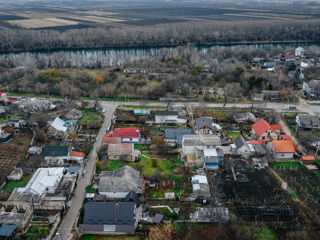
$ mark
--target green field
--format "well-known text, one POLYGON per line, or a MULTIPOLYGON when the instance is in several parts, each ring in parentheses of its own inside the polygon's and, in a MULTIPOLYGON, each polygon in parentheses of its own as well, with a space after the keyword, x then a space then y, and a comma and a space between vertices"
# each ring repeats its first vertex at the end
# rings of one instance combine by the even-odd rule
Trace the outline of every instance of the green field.
POLYGON ((301 163, 299 162, 276 162, 272 164, 272 167, 280 167, 291 168, 291 167, 293 168, 298 167, 298 168, 302 167, 301 163))
POLYGON ((241 132, 240 131, 238 132, 227 132, 226 134, 227 136, 231 136, 233 141, 240 136, 241 136, 241 132))
POLYGON ((3 189, 5 191, 10 192, 14 192, 12 191, 16 188, 23 187, 25 187, 30 179, 30 177, 25 177, 20 180, 14 181, 8 181, 8 182, 3 189))

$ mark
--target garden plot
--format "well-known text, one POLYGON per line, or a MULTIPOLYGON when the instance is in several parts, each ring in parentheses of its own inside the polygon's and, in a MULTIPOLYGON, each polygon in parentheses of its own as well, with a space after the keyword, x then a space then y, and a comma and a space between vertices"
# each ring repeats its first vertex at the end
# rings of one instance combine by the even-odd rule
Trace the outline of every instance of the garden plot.
POLYGON ((33 19, 15 20, 11 20, 7 21, 9 24, 18 26, 24 28, 43 28, 50 27, 65 26, 76 25, 80 23, 76 21, 66 20, 67 19, 52 18, 35 18, 33 19))

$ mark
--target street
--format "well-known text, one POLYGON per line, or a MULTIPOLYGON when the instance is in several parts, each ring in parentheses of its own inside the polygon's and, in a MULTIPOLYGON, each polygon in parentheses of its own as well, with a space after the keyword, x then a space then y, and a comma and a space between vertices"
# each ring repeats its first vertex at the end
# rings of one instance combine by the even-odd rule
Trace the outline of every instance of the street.
POLYGON ((111 103, 105 102, 100 102, 101 106, 105 108, 106 112, 104 113, 105 117, 105 120, 98 134, 92 150, 89 156, 83 171, 84 176, 80 175, 77 182, 77 187, 69 209, 67 213, 64 217, 55 237, 56 240, 67 240, 71 237, 71 233, 74 228, 75 222, 78 217, 80 208, 81 208, 83 203, 86 191, 85 189, 88 184, 89 186, 90 179, 94 171, 95 163, 97 152, 100 148, 103 136, 105 134, 107 127, 111 122, 112 116, 117 104, 110 102, 111 103))

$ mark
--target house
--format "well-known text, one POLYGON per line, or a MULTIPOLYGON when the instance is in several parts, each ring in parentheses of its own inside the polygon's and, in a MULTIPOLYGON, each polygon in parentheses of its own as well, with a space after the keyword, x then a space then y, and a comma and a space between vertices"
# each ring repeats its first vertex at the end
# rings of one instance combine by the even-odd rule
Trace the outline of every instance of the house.
POLYGON ((315 163, 315 159, 316 160, 314 156, 312 155, 303 155, 302 154, 301 159, 305 165, 311 164, 315 163))
POLYGON ((266 156, 268 153, 268 151, 265 145, 263 144, 253 144, 252 147, 253 145, 256 154, 261 157, 266 156))
POLYGON ((204 207, 197 207, 195 212, 191 214, 190 213, 190 218, 192 221, 193 222, 207 222, 224 223, 228 222, 230 220, 230 216, 228 208, 224 207, 213 207, 208 206, 204 207))
POLYGON ((294 152, 295 154, 295 148, 293 143, 292 140, 273 140, 272 143, 272 148, 274 155, 274 159, 277 160, 291 160, 293 157, 294 152))
POLYGON ((99 193, 106 196, 107 198, 120 199, 124 199, 131 190, 137 193, 142 193, 144 188, 143 185, 143 178, 140 178, 140 172, 134 168, 127 166, 125 166, 117 170, 108 172, 103 172, 99 175, 101 175, 99 185, 99 193))
POLYGON ((296 117, 296 122, 299 127, 305 129, 320 129, 320 118, 318 116, 310 115, 306 115, 298 114, 296 117))
POLYGON ((66 171, 65 178, 71 178, 75 177, 74 178, 78 177, 80 168, 80 166, 71 166, 67 168, 66 167, 66 171))
POLYGON ((19 180, 21 179, 23 175, 23 171, 22 168, 16 168, 16 166, 7 178, 9 180, 19 180))
POLYGON ((221 129, 220 125, 216 124, 214 124, 211 117, 201 117, 195 119, 195 133, 197 134, 208 135, 213 134, 217 135, 221 135, 221 129))
POLYGON ((82 117, 82 113, 81 111, 74 108, 72 109, 66 114, 65 118, 68 120, 78 120, 82 117))
POLYGON ((74 161, 80 163, 82 163, 85 157, 85 153, 81 152, 73 151, 71 151, 69 155, 69 156, 68 160, 70 161, 74 161))
POLYGON ((257 139, 258 140, 263 140, 268 141, 275 140, 279 139, 280 135, 281 126, 279 125, 271 125, 263 119, 260 119, 260 120, 253 124, 252 126, 252 130, 253 138, 257 139))
POLYGON ((109 137, 108 134, 105 134, 102 140, 102 145, 113 144, 117 144, 121 143, 121 138, 119 137, 109 137))
POLYGON ((69 160, 69 150, 68 146, 45 146, 44 149, 43 153, 45 161, 48 163, 46 164, 51 164, 62 165, 69 160))
POLYGON ((187 118, 184 116, 180 116, 178 113, 178 111, 155 111, 154 113, 155 119, 155 123, 158 124, 186 124, 187 122, 187 118))
POLYGON ((277 64, 274 62, 265 62, 263 66, 266 68, 272 68, 277 64))
POLYGON ((299 47, 295 49, 295 56, 298 57, 304 57, 306 54, 306 50, 304 48, 300 47, 299 47))
POLYGON ((215 147, 216 146, 221 146, 221 141, 219 137, 215 135, 183 135, 182 142, 182 146, 183 154, 186 155, 191 154, 195 154, 195 150, 197 149, 199 150, 204 149, 209 146, 215 147))
POLYGON ((42 153, 42 147, 32 146, 34 147, 30 147, 28 150, 28 153, 31 155, 41 155, 42 153))
POLYGON ((305 81, 302 86, 302 92, 303 96, 304 96, 309 99, 318 99, 320 96, 320 80, 312 80, 307 83, 305 81))
POLYGON ((19 119, 9 119, 8 124, 9 127, 19 128, 24 127, 28 124, 27 123, 25 120, 19 119))
POLYGON ((119 144, 110 144, 109 143, 107 152, 108 154, 108 159, 111 160, 117 160, 134 161, 138 156, 140 152, 138 150, 134 150, 134 144, 132 143, 121 143, 119 144))
POLYGON ((224 160, 224 153, 222 149, 217 147, 207 147, 207 148, 200 150, 196 150, 196 159, 197 157, 196 163, 197 167, 201 167, 211 169, 218 169, 219 167, 219 163, 223 162, 224 160))
POLYGON ((63 135, 67 133, 67 129, 69 129, 63 125, 65 125, 65 121, 64 121, 58 117, 57 116, 53 122, 52 122, 48 128, 48 135, 58 137, 60 137, 65 136, 63 135))
POLYGON ((243 112, 245 113, 241 113, 235 114, 234 118, 235 120, 238 124, 247 123, 253 123, 257 121, 257 120, 254 114, 250 112, 243 112))
POLYGON ((47 193, 55 193, 56 189, 57 189, 60 182, 62 181, 64 168, 62 167, 58 167, 60 168, 38 168, 37 170, 24 188, 18 188, 17 192, 30 193, 31 193, 39 195, 44 195, 47 193))
POLYGON ((165 140, 169 146, 174 147, 176 146, 181 147, 182 143, 183 134, 184 135, 193 133, 191 129, 180 129, 168 128, 166 129, 165 130, 165 140))
POLYGON ((104 138, 115 137, 120 139, 122 143, 138 143, 140 140, 140 130, 139 128, 131 127, 126 127, 122 128, 117 128, 112 132, 106 133, 104 136, 104 138))
POLYGON ((136 204, 133 202, 86 202, 84 208, 84 214, 83 223, 79 227, 80 232, 84 234, 109 234, 122 233, 131 234, 135 232, 135 226, 136 204))
POLYGON ((286 55, 282 55, 280 59, 280 60, 288 62, 294 61, 295 59, 295 55, 291 54, 284 54, 286 55))
POLYGON ((0 130, 0 143, 5 143, 9 142, 12 138, 12 135, 9 133, 5 133, 1 131, 1 128, 0 130))
POLYGON ((191 177, 192 188, 193 190, 191 199, 198 200, 206 201, 210 199, 211 197, 210 189, 208 181, 206 176, 204 172, 197 172, 200 173, 191 177))
POLYGON ((238 136, 234 141, 234 143, 236 147, 236 153, 241 155, 245 157, 247 157, 251 156, 254 152, 255 151, 253 145, 249 143, 247 143, 243 137, 244 136, 238 136))

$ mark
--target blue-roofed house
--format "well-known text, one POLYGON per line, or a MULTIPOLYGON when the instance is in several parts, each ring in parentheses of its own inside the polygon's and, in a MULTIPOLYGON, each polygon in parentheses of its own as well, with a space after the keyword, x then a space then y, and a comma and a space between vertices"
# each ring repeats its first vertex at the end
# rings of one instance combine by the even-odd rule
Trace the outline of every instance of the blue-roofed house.
POLYGON ((173 147, 176 146, 181 147, 182 145, 182 141, 183 135, 187 134, 191 134, 192 132, 192 130, 190 129, 175 129, 167 128, 169 129, 165 129, 165 141, 166 141, 168 145, 173 147))
POLYGON ((134 115, 137 116, 149 116, 150 114, 150 110, 141 110, 138 109, 134 110, 134 115))
POLYGON ((8 237, 12 236, 13 232, 15 231, 16 227, 15 225, 8 225, 4 224, 0 226, 0 236, 1 240, 3 237, 4 239, 8 237))
POLYGON ((218 169, 219 168, 219 164, 224 161, 224 153, 222 149, 218 147, 208 147, 202 150, 196 150, 196 166, 199 167, 214 169, 218 169))

